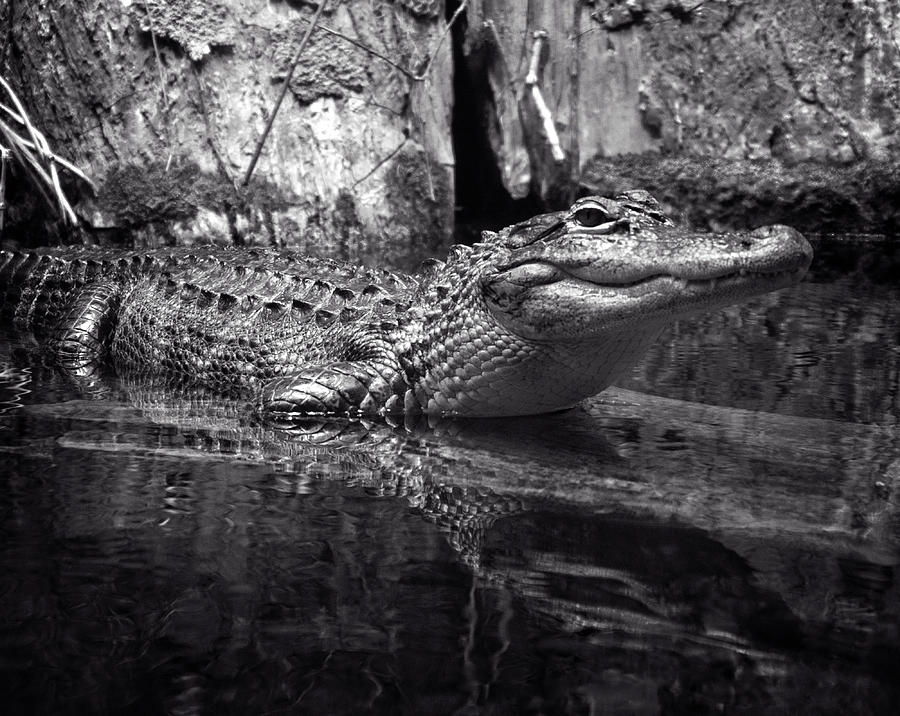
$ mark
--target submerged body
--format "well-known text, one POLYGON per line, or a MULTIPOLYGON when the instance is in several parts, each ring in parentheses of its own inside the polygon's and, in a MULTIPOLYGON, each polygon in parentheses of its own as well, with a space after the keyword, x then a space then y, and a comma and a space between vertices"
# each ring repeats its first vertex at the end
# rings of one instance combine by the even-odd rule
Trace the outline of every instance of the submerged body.
POLYGON ((455 247, 446 260, 413 277, 326 260, 253 250, 164 251, 137 253, 55 250, 44 253, 0 252, 0 321, 44 341, 63 366, 78 373, 110 365, 119 375, 155 377, 255 399, 267 420, 278 424, 305 415, 367 415, 405 412, 477 416, 522 415, 562 409, 602 390, 633 364, 662 329, 678 317, 723 306, 798 282, 813 256, 808 243, 793 228, 773 226, 736 234, 700 234, 673 226, 647 192, 635 191, 614 198, 581 198, 568 211, 542 215, 494 233, 488 231, 474 247, 455 247))

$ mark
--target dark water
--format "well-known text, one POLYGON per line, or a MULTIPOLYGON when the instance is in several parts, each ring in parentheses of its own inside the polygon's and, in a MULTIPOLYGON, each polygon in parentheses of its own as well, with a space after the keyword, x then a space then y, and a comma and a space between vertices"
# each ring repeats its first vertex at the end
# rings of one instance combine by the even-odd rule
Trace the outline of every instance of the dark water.
POLYGON ((852 268, 878 264, 884 246, 822 249, 810 279, 798 288, 677 326, 617 388, 569 413, 541 418, 413 426, 310 424, 305 434, 288 436, 255 428, 236 407, 217 401, 180 399, 140 386, 74 386, 54 372, 15 357, 17 346, 0 346, 0 351, 0 508, 0 693, 5 713, 402 713, 415 714, 896 713, 900 702, 900 427, 900 281, 852 268))

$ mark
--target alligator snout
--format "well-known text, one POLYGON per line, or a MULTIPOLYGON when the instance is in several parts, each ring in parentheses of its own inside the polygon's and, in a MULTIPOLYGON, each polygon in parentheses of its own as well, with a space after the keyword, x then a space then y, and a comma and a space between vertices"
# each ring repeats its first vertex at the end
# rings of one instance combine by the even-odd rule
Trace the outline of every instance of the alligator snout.
POLYGON ((765 270, 774 272, 791 271, 806 272, 813 258, 813 249, 805 237, 798 231, 788 226, 776 224, 757 228, 746 234, 740 241, 741 248, 750 251, 753 257, 764 257, 765 270))

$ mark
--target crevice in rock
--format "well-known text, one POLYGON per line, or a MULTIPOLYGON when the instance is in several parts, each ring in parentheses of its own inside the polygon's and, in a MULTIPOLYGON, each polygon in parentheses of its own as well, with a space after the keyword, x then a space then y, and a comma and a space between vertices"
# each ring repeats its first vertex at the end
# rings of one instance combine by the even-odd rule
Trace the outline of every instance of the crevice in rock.
MULTIPOLYGON (((474 47, 466 48, 467 17, 464 10, 452 27, 453 61, 454 70, 453 89, 452 139, 455 157, 456 224, 454 237, 457 242, 470 244, 480 239, 480 229, 496 229, 528 218, 544 210, 542 202, 533 190, 528 196, 517 200, 512 198, 503 183, 496 156, 489 140, 488 124, 494 112, 493 95, 484 66, 487 60, 484 48, 474 47)), ((449 0, 446 9, 448 20, 461 4, 458 0, 449 0)))

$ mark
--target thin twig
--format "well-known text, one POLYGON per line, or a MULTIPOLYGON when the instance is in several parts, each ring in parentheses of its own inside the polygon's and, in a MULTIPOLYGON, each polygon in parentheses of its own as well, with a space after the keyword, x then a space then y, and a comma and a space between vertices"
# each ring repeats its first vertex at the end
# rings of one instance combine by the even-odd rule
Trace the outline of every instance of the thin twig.
POLYGON ((50 173, 55 195, 57 199, 60 211, 68 216, 72 224, 77 224, 77 218, 68 201, 65 196, 60 183, 55 161, 50 157, 50 173))
MULTIPOLYGON (((23 141, 17 134, 3 134, 12 146, 14 153, 22 160, 22 165, 31 176, 34 184, 48 203, 53 204, 53 199, 47 191, 47 187, 53 187, 52 177, 46 172, 30 149, 22 146, 23 141)), ((63 204, 57 196, 57 203, 68 205, 63 196, 63 204)), ((64 211, 64 218, 70 218, 69 213, 64 211)))
POLYGON ((418 81, 422 81, 425 79, 433 61, 441 47, 446 36, 449 32, 457 19, 466 9, 469 0, 462 0, 445 27, 434 49, 427 59, 425 66, 420 74, 414 77, 418 81))
MULTIPOLYGON (((50 152, 54 160, 76 175, 91 186, 92 190, 96 191, 96 187, 92 181, 84 172, 67 160, 52 152, 50 152)), ((24 146, 32 150, 40 152, 42 150, 33 143, 23 138, 0 119, 0 124, 4 129, 5 132, 15 134, 24 146)), ((0 103, 0 110, 4 111, 15 121, 22 125, 27 125, 26 121, 18 114, 4 104, 0 103)))
POLYGON ((322 30, 351 44, 385 62, 399 71, 412 81, 423 82, 427 77, 433 62, 447 34, 451 29, 457 19, 466 8, 468 0, 462 1, 446 25, 435 47, 426 59, 422 72, 417 74, 395 62, 383 54, 362 42, 346 35, 332 28, 322 25, 317 26, 322 30))
POLYGON ((9 84, 5 80, 1 75, 0 77, 0 84, 6 91, 13 103, 23 124, 31 137, 36 150, 43 155, 44 148, 36 135, 36 130, 32 125, 24 108, 9 84))
POLYGON ((355 181, 351 187, 353 190, 360 184, 365 181, 377 171, 381 167, 397 154, 406 144, 406 140, 404 140, 385 157, 376 163, 374 167, 361 178, 355 181))
POLYGON ((165 107, 168 108, 169 104, 166 87, 167 79, 164 67, 162 63, 161 57, 155 32, 151 7, 151 3, 146 3, 145 7, 148 19, 148 24, 158 70, 160 77, 161 85, 160 89, 165 103, 165 107))
POLYGON ((487 29, 491 34, 491 39, 493 40, 495 49, 502 65, 505 78, 512 88, 514 88, 514 83, 512 79, 513 74, 507 61, 506 55, 503 51, 503 44, 498 31, 496 25, 492 19, 488 19, 483 22, 483 28, 487 29))
MULTIPOLYGON (((27 158, 28 162, 25 166, 30 166, 33 171, 40 179, 43 184, 53 189, 53 194, 61 214, 73 224, 77 224, 77 218, 60 185, 58 175, 55 168, 55 163, 51 163, 49 172, 37 161, 30 152, 24 151, 20 155, 27 158)), ((52 199, 44 190, 44 194, 48 201, 52 203, 52 199)))
POLYGON ((244 187, 248 185, 254 171, 264 145, 273 125, 275 117, 289 88, 294 71, 305 48, 315 28, 328 0, 321 0, 309 26, 297 49, 289 67, 283 86, 255 150, 242 183, 244 187))
POLYGON ((207 141, 214 156, 217 162, 220 174, 233 184, 234 182, 229 172, 227 165, 219 148, 216 143, 212 125, 207 108, 205 99, 207 94, 206 87, 202 75, 197 69, 196 65, 192 64, 192 70, 198 89, 198 107, 203 118, 207 141))
POLYGON ((0 234, 2 234, 4 224, 6 205, 5 198, 7 178, 7 165, 11 155, 10 150, 0 145, 0 234))
MULTIPOLYGON (((435 186, 430 157, 429 151, 423 151, 422 155, 424 159, 427 181, 428 179, 428 197, 433 202, 437 201, 436 200, 435 186)), ((419 118, 423 135, 426 131, 426 125, 423 118, 419 118)))
POLYGON ((166 139, 169 146, 169 152, 164 172, 168 172, 173 155, 172 149, 171 134, 168 118, 169 108, 169 100, 166 87, 168 80, 162 60, 155 31, 153 19, 152 4, 148 2, 145 5, 148 21, 149 30, 160 80, 160 88, 163 99, 163 120, 165 124, 166 139))
POLYGON ((383 54, 375 50, 369 46, 334 29, 323 25, 318 25, 319 29, 339 38, 380 59, 403 74, 408 78, 413 80, 420 81, 420 78, 408 69, 395 62, 383 54))
POLYGON ((541 52, 547 37, 547 31, 536 31, 533 36, 534 41, 529 69, 525 79, 525 84, 530 88, 533 100, 542 123, 553 158, 557 164, 562 163, 565 159, 565 153, 561 146, 558 134, 550 111, 543 97, 538 84, 538 71, 541 52))

